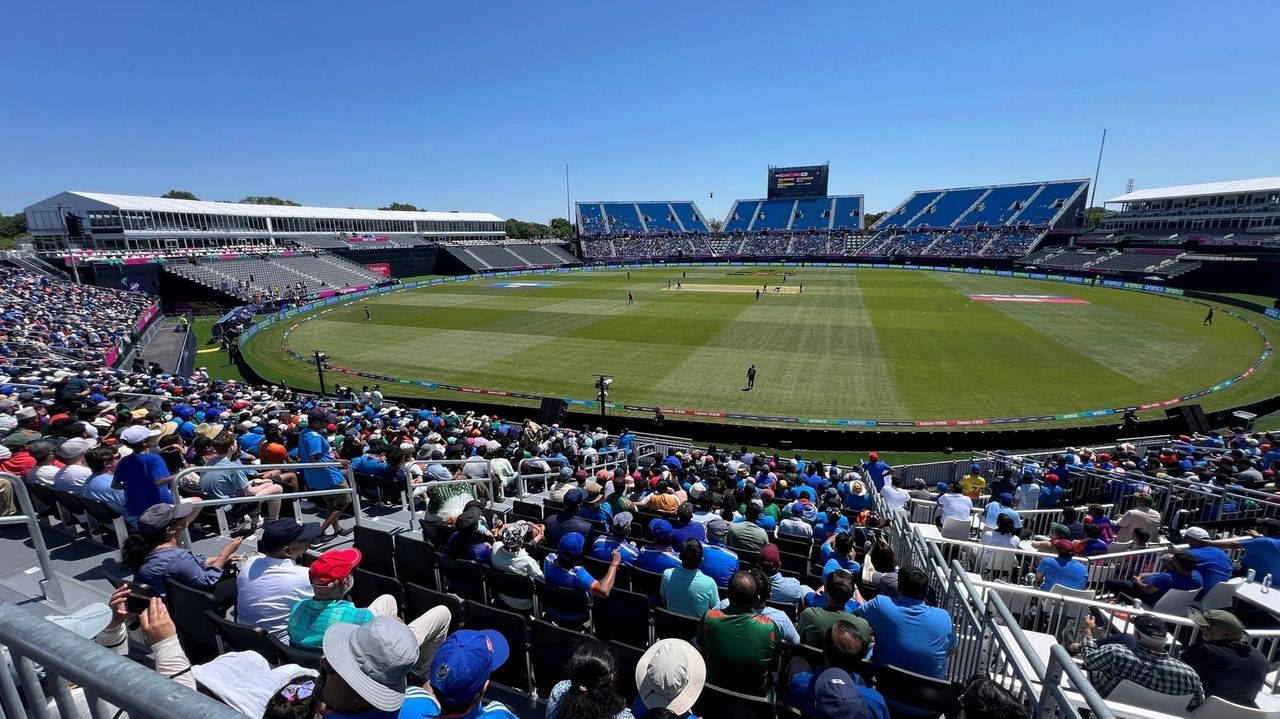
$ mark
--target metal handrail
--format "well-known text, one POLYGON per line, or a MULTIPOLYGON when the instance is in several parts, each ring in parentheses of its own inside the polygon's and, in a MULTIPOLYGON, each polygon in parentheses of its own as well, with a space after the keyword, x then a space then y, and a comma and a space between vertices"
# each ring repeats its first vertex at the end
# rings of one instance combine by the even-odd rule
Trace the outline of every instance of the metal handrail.
POLYGON ((92 717, 109 716, 105 702, 109 702, 133 717, 200 717, 204 719, 244 719, 243 715, 230 707, 205 696, 9 602, 0 601, 0 643, 10 651, 21 680, 25 703, 9 671, 0 671, 0 702, 5 717, 31 717, 49 719, 48 701, 42 692, 34 664, 40 664, 50 681, 59 715, 65 717, 79 716, 68 682, 82 687, 92 717))
MULTIPOLYGON (((363 516, 359 496, 349 464, 345 468, 341 462, 324 462, 222 466, 208 465, 184 468, 170 477, 170 491, 174 504, 184 503, 179 490, 181 480, 188 476, 221 471, 255 471, 272 470, 295 471, 307 469, 336 468, 345 470, 346 486, 331 489, 302 491, 272 495, 211 499, 197 499, 189 503, 198 506, 221 507, 234 504, 258 504, 271 501, 300 499, 347 494, 351 496, 353 516, 356 526, 363 526, 363 516)), ((182 542, 187 548, 191 548, 189 529, 183 529, 182 542)))
POLYGON ((66 604, 60 581, 53 571, 52 562, 25 483, 17 475, 6 472, 0 472, 0 477, 8 481, 12 487, 14 495, 21 513, 0 518, 0 525, 26 523, 43 577, 38 583, 45 599, 58 606, 65 606, 66 604))

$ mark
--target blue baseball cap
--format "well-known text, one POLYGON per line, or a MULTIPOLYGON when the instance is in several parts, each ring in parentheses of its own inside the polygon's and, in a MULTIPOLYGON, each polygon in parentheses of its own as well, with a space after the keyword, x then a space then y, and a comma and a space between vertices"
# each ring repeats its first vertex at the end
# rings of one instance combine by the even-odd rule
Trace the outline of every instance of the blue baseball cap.
POLYGON ((480 696, 492 672, 501 666, 509 657, 509 647, 502 635, 493 630, 459 630, 447 638, 432 658, 429 681, 435 695, 447 708, 461 708, 469 705, 480 696))
POLYGON ((819 719, 856 719, 869 713, 862 696, 850 674, 842 669, 832 668, 824 671, 817 678, 815 684, 815 717, 819 719))
POLYGON ((649 525, 649 529, 655 541, 664 541, 669 542, 673 534, 673 527, 667 520, 661 519, 652 519, 649 525))
POLYGON ((572 557, 579 557, 583 553, 585 542, 585 538, 581 533, 573 532, 569 532, 562 536, 558 544, 558 553, 565 556, 572 557))
POLYGON ((566 492, 563 498, 563 502, 566 507, 580 506, 587 498, 587 493, 583 488, 574 487, 566 492))

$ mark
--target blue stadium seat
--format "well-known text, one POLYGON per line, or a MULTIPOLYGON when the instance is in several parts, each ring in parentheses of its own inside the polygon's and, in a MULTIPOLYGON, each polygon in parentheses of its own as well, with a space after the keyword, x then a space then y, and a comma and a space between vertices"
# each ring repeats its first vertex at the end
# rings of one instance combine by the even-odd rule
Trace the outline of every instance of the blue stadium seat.
POLYGON ((792 222, 791 229, 797 231, 813 229, 824 230, 830 228, 833 199, 829 197, 821 197, 819 198, 805 198, 797 200, 794 213, 796 217, 792 222))
POLYGON ((601 207, 599 203, 577 203, 577 211, 579 219, 579 225, 583 234, 587 235, 604 234, 606 231, 601 207))
POLYGON ((640 233, 644 231, 634 203, 601 203, 607 218, 610 232, 614 234, 625 233, 640 233))
POLYGON ((749 227, 761 202, 760 200, 737 200, 723 226, 723 232, 733 232, 746 231, 749 227))
POLYGON ((862 196, 857 196, 835 197, 835 208, 833 214, 833 229, 843 229, 856 230, 862 228, 862 196))
POLYGON ((1024 223, 1034 226, 1049 226, 1061 212, 1063 208, 1087 181, 1070 181, 1047 184, 1044 189, 1029 202, 1027 207, 1014 219, 1018 223, 1024 223))
POLYGON ((670 204, 673 210, 683 225, 686 232, 694 232, 709 233, 710 229, 705 220, 695 206, 693 202, 671 202, 670 204))
POLYGON ((887 229, 905 227, 907 222, 943 193, 943 191, 922 191, 914 194, 897 209, 884 217, 877 224, 876 229, 887 229))
POLYGON ((636 203, 650 233, 667 231, 676 232, 682 231, 679 225, 675 220, 671 208, 667 203, 636 203))
POLYGON ((929 211, 921 215, 908 223, 907 227, 926 227, 941 228, 948 227, 970 208, 985 192, 987 188, 947 190, 935 201, 929 211))
POLYGON ((757 219, 751 227, 752 231, 769 230, 785 230, 789 226, 795 203, 795 199, 787 199, 783 200, 767 200, 761 203, 757 212, 757 219))
POLYGON ((973 227, 979 224, 985 224, 990 227, 996 227, 1004 224, 1013 218, 1022 208, 1028 199, 1040 188, 1041 184, 1036 183, 993 188, 973 210, 961 217, 955 226, 962 227, 973 227))

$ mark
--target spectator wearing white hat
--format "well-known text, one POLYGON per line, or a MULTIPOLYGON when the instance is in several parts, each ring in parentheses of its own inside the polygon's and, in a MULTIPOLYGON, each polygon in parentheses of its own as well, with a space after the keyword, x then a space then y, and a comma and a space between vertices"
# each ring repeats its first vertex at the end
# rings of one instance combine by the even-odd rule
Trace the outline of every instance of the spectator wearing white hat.
POLYGON ((127 427, 120 435, 121 443, 130 450, 130 455, 118 462, 115 472, 116 482, 123 488, 126 498, 126 520, 134 521, 151 506, 160 503, 173 503, 169 485, 171 474, 163 459, 154 452, 161 431, 140 425, 127 427))
POLYGON ((648 648, 637 664, 635 672, 637 696, 632 708, 632 715, 643 718, 649 709, 665 709, 683 719, 693 718, 691 711, 705 685, 707 676, 706 663, 702 656, 689 642, 679 639, 661 639, 648 648))
POLYGON ((394 719, 401 716, 437 716, 440 712, 438 703, 429 693, 420 688, 408 686, 407 677, 419 661, 419 645, 413 631, 392 617, 381 616, 363 624, 338 623, 328 628, 323 639, 324 660, 319 685, 322 689, 322 700, 326 708, 325 716, 331 719, 394 719))
POLYGON ((86 453, 98 445, 96 440, 77 438, 72 438, 64 442, 56 452, 57 456, 65 465, 54 474, 53 485, 54 490, 76 493, 92 475, 92 471, 87 465, 85 459, 86 453))

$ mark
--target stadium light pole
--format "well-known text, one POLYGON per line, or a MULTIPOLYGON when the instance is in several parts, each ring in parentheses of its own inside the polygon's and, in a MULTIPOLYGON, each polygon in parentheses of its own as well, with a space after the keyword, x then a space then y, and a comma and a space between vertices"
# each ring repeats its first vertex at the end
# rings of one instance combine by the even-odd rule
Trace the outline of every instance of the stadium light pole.
MULTIPOLYGON (((1100 165, 1101 165, 1107 132, 1107 128, 1104 128, 1102 135, 1095 171, 1092 190, 1088 206, 1093 208, 1096 198, 1097 185, 1100 173, 1100 165)), ((1086 208, 1086 225, 1088 220, 1088 208, 1086 208)))
POLYGON ((566 162, 565 167, 566 206, 566 220, 573 224, 573 218, 571 208, 570 192, 569 173, 569 166, 566 162))
POLYGON ((314 360, 318 374, 321 397, 327 394, 325 385, 324 372, 324 365, 327 359, 327 355, 319 350, 314 350, 314 360))
POLYGON ((606 401, 609 388, 613 381, 613 376, 598 374, 595 384, 597 390, 601 417, 606 417, 606 401))

